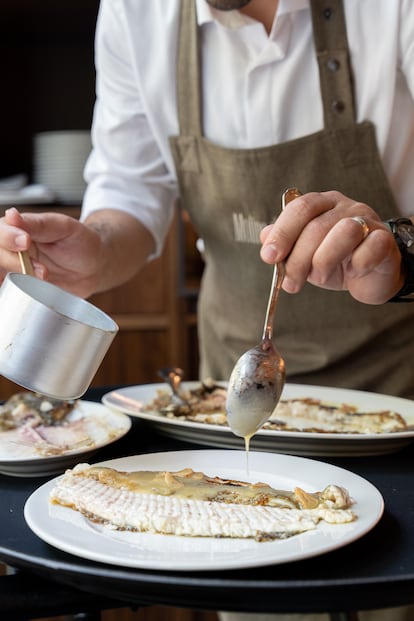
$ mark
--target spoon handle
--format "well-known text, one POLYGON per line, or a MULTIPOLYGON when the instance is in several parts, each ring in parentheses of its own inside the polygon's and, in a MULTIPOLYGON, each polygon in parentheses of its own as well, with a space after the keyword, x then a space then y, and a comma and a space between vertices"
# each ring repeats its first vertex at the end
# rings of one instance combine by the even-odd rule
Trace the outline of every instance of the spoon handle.
POLYGON ((275 263, 274 267, 271 288, 266 313, 263 333, 262 340, 271 340, 273 331, 273 322, 274 314, 280 290, 285 274, 285 267, 283 262, 275 263))
POLYGON ((287 204, 296 198, 302 195, 302 193, 295 187, 291 187, 293 188, 289 188, 283 193, 282 198, 282 210, 284 210, 287 204))
POLYGON ((22 272, 23 274, 27 274, 32 276, 36 275, 34 273, 32 262, 28 252, 26 251, 18 251, 22 272))
MULTIPOLYGON (((274 266, 272 281, 269 299, 266 312, 263 334, 262 339, 271 340, 273 331, 273 322, 274 314, 278 298, 285 274, 285 266, 284 262, 278 262, 274 266)), ((282 196, 282 211, 288 203, 297 197, 301 196, 301 192, 297 188, 293 187, 287 189, 282 196)))

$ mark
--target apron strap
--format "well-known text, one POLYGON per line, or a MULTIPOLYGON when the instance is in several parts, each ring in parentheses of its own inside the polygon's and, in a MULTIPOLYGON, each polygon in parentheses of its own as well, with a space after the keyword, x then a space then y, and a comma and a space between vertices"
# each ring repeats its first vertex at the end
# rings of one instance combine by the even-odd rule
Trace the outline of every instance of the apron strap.
POLYGON ((180 134, 184 136, 202 136, 202 130, 201 117, 200 56, 198 38, 198 30, 195 0, 181 0, 181 5, 178 44, 177 63, 177 103, 180 134))
POLYGON ((319 69, 321 93, 322 97, 324 114, 324 124, 327 129, 339 129, 355 123, 355 109, 352 71, 350 62, 345 19, 342 0, 310 0, 313 25, 313 34, 319 69))

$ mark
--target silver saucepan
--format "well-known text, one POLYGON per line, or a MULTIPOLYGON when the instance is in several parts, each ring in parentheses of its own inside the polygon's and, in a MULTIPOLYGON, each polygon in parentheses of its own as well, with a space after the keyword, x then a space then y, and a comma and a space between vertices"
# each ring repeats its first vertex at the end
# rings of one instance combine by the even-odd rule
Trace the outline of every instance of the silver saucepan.
POLYGON ((0 374, 23 387, 48 396, 63 399, 74 399, 79 397, 87 390, 118 330, 117 324, 105 313, 87 301, 67 292, 59 287, 26 273, 8 273, 0 289, 0 374))

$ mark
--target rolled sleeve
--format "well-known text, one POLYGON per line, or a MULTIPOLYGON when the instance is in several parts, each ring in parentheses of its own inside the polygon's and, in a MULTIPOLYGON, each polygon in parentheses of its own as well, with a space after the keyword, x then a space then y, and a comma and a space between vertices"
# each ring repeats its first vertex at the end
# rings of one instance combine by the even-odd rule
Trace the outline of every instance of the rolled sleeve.
POLYGON ((152 233, 156 244, 155 256, 159 255, 172 218, 174 201, 177 197, 177 185, 173 171, 169 170, 151 127, 139 89, 140 81, 137 69, 134 64, 128 37, 129 30, 124 23, 123 2, 103 2, 98 17, 95 48, 97 75, 97 94, 92 127, 92 152, 86 164, 84 173, 87 189, 84 197, 81 216, 82 221, 91 213, 105 208, 118 209, 135 217, 152 233))

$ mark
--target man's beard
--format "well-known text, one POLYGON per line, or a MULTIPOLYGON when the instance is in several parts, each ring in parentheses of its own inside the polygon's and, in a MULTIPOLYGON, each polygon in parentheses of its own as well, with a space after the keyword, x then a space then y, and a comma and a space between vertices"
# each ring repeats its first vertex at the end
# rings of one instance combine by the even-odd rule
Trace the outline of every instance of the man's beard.
POLYGON ((251 1, 249 0, 206 0, 208 4, 209 4, 216 9, 225 11, 228 10, 235 10, 240 9, 246 5, 251 1))

